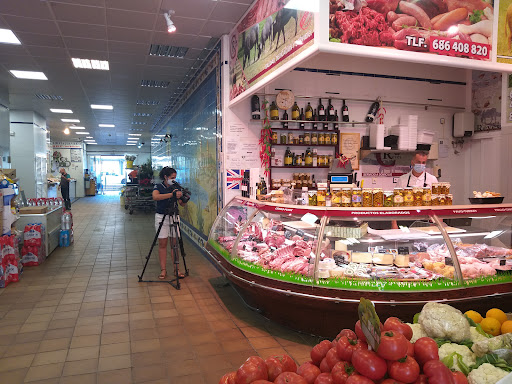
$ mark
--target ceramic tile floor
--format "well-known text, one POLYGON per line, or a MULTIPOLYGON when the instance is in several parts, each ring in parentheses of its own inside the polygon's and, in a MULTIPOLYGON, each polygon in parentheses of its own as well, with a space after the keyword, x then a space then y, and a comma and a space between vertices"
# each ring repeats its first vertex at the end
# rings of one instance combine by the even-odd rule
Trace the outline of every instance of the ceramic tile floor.
MULTIPOLYGON (((0 290, 0 382, 8 384, 27 383, 49 384, 56 383, 88 384, 171 383, 217 384, 222 374, 235 369, 249 356, 258 354, 264 358, 270 355, 288 353, 299 363, 309 360, 309 349, 317 340, 276 325, 247 308, 221 275, 189 242, 185 241, 190 276, 183 280, 179 291, 165 283, 138 283, 138 277, 154 236, 153 215, 136 212, 131 216, 120 205, 117 196, 84 197, 73 204, 75 244, 67 248, 57 248, 40 267, 27 267, 20 281, 0 290)), ((144 278, 156 278, 159 272, 156 248, 144 278)))

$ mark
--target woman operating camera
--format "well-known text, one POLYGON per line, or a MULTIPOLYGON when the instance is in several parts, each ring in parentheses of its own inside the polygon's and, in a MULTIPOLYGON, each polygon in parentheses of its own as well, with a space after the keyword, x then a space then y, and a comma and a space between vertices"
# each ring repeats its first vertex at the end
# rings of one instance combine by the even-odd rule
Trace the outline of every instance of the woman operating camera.
MULTIPOLYGON (((180 189, 179 185, 175 181, 177 173, 175 169, 169 167, 165 167, 161 170, 159 175, 163 182, 154 186, 152 196, 156 203, 155 226, 157 230, 165 214, 167 214, 158 237, 159 241, 159 258, 161 269, 159 279, 165 279, 167 274, 166 268, 167 250, 168 238, 170 237, 172 242, 171 247, 176 246, 178 241, 177 236, 179 236, 179 217, 178 202, 181 206, 185 206, 186 202, 182 201, 183 193, 180 189), (172 230, 171 228, 173 224, 176 224, 172 230)), ((185 275, 179 272, 178 267, 179 260, 173 260, 175 269, 174 274, 184 279, 185 275)), ((175 259, 179 256, 175 253, 173 253, 175 259)))

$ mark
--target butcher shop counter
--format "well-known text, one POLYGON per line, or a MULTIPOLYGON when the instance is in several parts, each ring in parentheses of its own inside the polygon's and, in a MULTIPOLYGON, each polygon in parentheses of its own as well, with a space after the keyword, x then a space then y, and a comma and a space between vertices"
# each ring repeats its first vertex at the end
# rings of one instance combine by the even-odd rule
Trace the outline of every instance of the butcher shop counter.
POLYGON ((339 208, 287 205, 256 201, 245 198, 234 198, 220 213, 212 228, 205 249, 214 262, 249 306, 261 312, 264 316, 295 329, 325 337, 334 337, 341 327, 351 327, 357 320, 357 307, 361 296, 374 301, 378 314, 385 318, 398 315, 404 319, 412 319, 428 300, 446 303, 465 311, 469 309, 487 311, 491 299, 494 307, 505 306, 512 297, 512 204, 389 208, 339 208), (400 229, 375 230, 390 225, 394 219, 398 222, 400 229))

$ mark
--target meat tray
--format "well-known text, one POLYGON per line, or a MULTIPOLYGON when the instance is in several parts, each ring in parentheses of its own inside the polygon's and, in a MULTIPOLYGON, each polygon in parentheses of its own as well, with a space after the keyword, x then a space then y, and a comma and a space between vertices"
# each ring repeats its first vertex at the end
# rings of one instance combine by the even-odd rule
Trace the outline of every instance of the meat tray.
POLYGON ((469 198, 471 204, 500 204, 503 202, 504 198, 504 196, 500 196, 496 197, 478 198, 469 198))

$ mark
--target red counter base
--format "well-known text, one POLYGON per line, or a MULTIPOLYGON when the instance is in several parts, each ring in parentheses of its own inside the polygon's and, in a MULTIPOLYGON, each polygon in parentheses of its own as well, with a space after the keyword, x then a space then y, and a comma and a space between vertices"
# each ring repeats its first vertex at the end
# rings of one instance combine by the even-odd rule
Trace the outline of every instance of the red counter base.
POLYGON ((313 287, 274 280, 244 271, 234 266, 207 244, 206 249, 210 256, 244 299, 248 305, 259 310, 263 316, 296 330, 315 335, 333 339, 342 328, 353 328, 358 319, 357 310, 360 297, 363 296, 375 303, 377 313, 382 320, 392 316, 396 316, 407 322, 412 322, 413 316, 420 311, 426 302, 434 301, 451 305, 464 312, 471 309, 484 313, 492 307, 509 308, 512 297, 512 283, 438 291, 401 293, 340 290, 320 287, 313 287))

